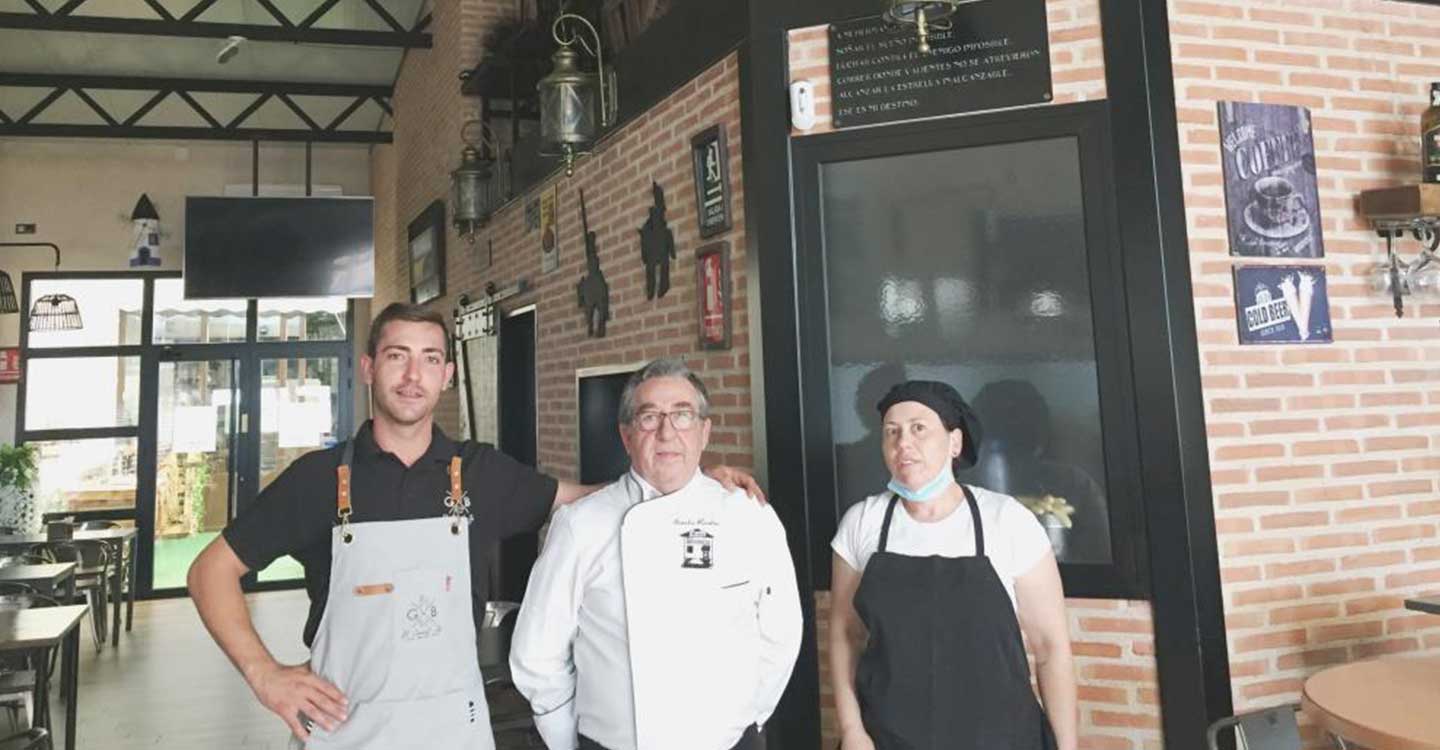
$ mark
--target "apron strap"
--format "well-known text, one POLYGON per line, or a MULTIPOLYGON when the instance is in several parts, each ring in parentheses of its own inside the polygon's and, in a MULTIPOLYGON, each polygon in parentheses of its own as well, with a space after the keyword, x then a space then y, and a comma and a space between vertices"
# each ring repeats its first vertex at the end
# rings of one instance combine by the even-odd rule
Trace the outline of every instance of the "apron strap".
POLYGON ((458 455, 451 458, 449 465, 449 473, 451 497, 455 498, 459 498, 463 496, 462 476, 462 458, 458 455))
POLYGON ((352 514, 351 479, 351 468, 354 456, 354 440, 344 442, 339 465, 336 470, 337 478, 337 517, 342 530, 342 540, 348 544, 354 538, 349 529, 349 522, 352 514))
POLYGON ((899 496, 892 492, 890 501, 887 507, 883 522, 877 551, 882 553, 886 551, 889 532, 894 511, 899 501, 899 496))
POLYGON ((977 502, 970 488, 964 484, 960 485, 966 497, 972 519, 974 530, 976 557, 985 557, 984 533, 977 502))

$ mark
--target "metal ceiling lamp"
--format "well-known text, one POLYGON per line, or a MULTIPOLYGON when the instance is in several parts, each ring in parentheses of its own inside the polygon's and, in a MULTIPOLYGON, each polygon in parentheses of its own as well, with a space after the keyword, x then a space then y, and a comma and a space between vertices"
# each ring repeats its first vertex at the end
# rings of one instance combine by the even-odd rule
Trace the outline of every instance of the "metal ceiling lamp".
POLYGON ((19 308, 14 286, 13 282, 8 273, 0 269, 0 314, 15 314, 19 312, 19 308))
MULTIPOLYGON (((68 294, 49 294, 40 297, 33 303, 28 316, 28 331, 35 332, 73 330, 81 329, 83 325, 77 301, 68 294)), ((15 300, 13 283, 8 275, 0 271, 0 313, 12 313, 20 311, 15 300)), ((55 269, 60 268, 60 249, 53 243, 38 243, 0 242, 0 247, 49 247, 55 252, 55 269)))
POLYGON ((884 14, 885 20, 896 25, 914 26, 917 32, 919 53, 930 54, 929 33, 933 30, 948 30, 951 26, 950 18, 958 10, 959 6, 980 0, 889 0, 887 9, 884 14))
POLYGON ((541 139, 540 154, 564 158, 567 177, 572 175, 574 160, 592 149, 600 130, 612 125, 618 109, 617 104, 615 70, 605 67, 599 36, 593 25, 583 17, 572 13, 561 13, 552 24, 552 36, 560 47, 552 57, 553 70, 537 84, 540 106, 541 139), (578 52, 573 48, 577 41, 597 62, 597 73, 587 73, 580 70, 578 52), (572 30, 568 37, 562 35, 562 26, 567 20, 576 23, 582 28, 572 30), (587 29, 594 46, 580 32, 587 29), (599 107, 597 124, 597 97, 599 107))
POLYGON ((473 244, 475 240, 475 232, 487 223, 497 204, 492 174, 495 160, 492 156, 494 141, 485 137, 486 126, 481 120, 474 119, 465 121, 461 131, 461 138, 465 145, 459 167, 451 173, 453 223, 461 237, 473 244))

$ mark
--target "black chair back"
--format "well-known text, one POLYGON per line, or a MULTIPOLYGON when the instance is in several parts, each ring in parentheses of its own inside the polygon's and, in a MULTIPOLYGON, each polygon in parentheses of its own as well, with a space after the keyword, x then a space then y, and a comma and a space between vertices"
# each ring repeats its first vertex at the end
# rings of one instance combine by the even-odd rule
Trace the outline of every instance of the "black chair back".
POLYGON ((1296 715, 1300 708, 1299 704, 1287 704, 1239 714, 1217 720, 1207 729, 1207 741, 1209 750, 1220 750, 1219 741, 1220 732, 1233 728, 1236 750, 1301 750, 1302 746, 1296 715))

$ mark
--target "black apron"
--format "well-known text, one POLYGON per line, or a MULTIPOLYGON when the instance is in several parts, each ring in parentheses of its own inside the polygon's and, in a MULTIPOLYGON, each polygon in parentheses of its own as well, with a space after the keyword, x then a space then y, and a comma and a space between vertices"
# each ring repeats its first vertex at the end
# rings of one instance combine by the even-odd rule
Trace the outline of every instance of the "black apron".
POLYGON ((1054 750, 1054 735, 1031 687, 1027 658, 1016 614, 1000 578, 985 555, 983 530, 978 506, 970 488, 962 486, 973 522, 976 554, 970 557, 908 556, 886 551, 888 535, 899 498, 892 495, 885 515, 877 551, 870 557, 854 599, 855 610, 869 631, 869 640, 857 666, 856 686, 864 728, 880 750, 1054 750))

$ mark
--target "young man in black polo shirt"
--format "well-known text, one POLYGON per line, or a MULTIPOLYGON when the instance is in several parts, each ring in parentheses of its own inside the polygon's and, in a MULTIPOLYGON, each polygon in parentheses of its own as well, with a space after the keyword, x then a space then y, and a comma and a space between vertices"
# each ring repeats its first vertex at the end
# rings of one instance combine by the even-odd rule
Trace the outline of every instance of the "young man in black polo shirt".
MULTIPOLYGON (((454 369, 443 315, 422 307, 395 303, 375 319, 360 370, 371 390, 373 417, 348 444, 303 455, 260 494, 259 499, 200 554, 189 572, 189 589, 205 625, 261 701, 310 747, 392 747, 399 736, 406 746, 491 748, 488 721, 476 721, 476 698, 484 709, 473 634, 486 598, 486 552, 505 538, 539 529, 554 507, 576 500, 596 488, 554 480, 481 443, 455 443, 434 425, 433 410, 454 369), (303 563, 311 606, 302 637, 312 651, 312 663, 284 666, 274 659, 255 632, 239 580, 287 553, 303 563), (414 744, 428 730, 438 739, 414 744)), ((750 476, 722 467, 711 475, 758 493, 750 476)))

